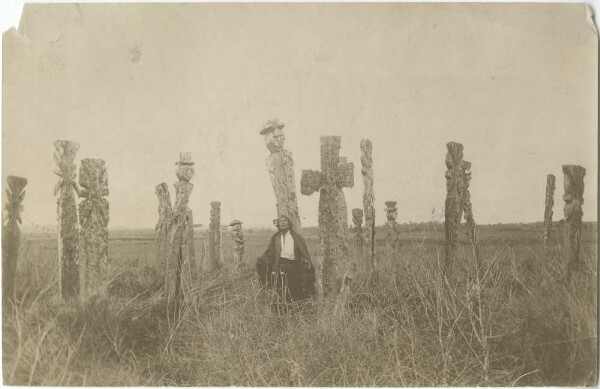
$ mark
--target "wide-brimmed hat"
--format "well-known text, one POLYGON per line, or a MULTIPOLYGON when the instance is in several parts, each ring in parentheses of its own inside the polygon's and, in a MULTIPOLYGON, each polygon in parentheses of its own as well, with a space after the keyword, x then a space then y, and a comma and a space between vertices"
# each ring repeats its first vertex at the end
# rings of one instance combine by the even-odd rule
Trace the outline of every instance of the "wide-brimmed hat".
POLYGON ((236 219, 232 221, 229 224, 229 226, 233 226, 239 224, 241 225, 243 223, 239 220, 236 219))
POLYGON ((194 165, 194 163, 191 158, 191 152, 180 152, 180 160, 175 163, 178 165, 194 165))
POLYGON ((260 132, 261 135, 265 135, 267 133, 275 130, 276 129, 281 129, 285 127, 285 125, 284 124, 279 122, 278 119, 274 119, 269 121, 265 124, 260 132))
POLYGON ((385 201, 385 204, 387 208, 391 209, 395 209, 396 207, 397 201, 385 201))

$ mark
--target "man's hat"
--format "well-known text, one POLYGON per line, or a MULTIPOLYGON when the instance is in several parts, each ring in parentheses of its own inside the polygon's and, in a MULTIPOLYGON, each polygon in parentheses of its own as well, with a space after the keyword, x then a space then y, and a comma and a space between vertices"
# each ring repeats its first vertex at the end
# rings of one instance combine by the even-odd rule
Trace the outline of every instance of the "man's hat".
POLYGON ((239 220, 236 219, 232 221, 229 224, 229 226, 233 226, 239 224, 241 225, 243 223, 239 220))
POLYGON ((269 121, 265 124, 260 132, 261 135, 265 135, 267 133, 275 130, 276 129, 281 129, 285 127, 285 125, 284 124, 279 122, 278 119, 274 119, 269 121))
POLYGON ((194 165, 194 163, 191 158, 191 152, 180 152, 180 160, 175 163, 178 165, 194 165))

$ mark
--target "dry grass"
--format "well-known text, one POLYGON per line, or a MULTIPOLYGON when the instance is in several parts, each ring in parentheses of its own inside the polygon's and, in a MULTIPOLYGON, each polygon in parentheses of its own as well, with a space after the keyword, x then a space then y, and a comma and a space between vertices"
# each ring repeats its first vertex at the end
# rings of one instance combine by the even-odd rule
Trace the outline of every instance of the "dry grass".
MULTIPOLYGON (((223 385, 262 386, 355 386, 596 385, 596 307, 597 277, 595 242, 584 245, 585 267, 567 284, 560 247, 545 252, 540 245, 497 243, 482 247, 483 271, 479 275, 468 246, 455 267, 456 281, 448 282, 439 276, 442 247, 428 241, 426 235, 405 242, 397 256, 377 258, 378 275, 363 274, 352 282, 353 293, 343 310, 333 315, 335 301, 324 300, 299 312, 279 316, 270 312, 267 295, 261 294, 251 265, 234 272, 206 273, 186 298, 187 303, 179 320, 171 322, 165 314, 161 285, 153 270, 145 266, 152 261, 151 245, 144 250, 111 247, 115 267, 109 288, 111 299, 65 304, 58 298, 54 246, 25 242, 18 271, 17 302, 7 310, 3 322, 3 373, 5 385, 152 385, 219 386, 223 385)), ((262 244, 249 245, 249 263, 256 255, 262 244)))

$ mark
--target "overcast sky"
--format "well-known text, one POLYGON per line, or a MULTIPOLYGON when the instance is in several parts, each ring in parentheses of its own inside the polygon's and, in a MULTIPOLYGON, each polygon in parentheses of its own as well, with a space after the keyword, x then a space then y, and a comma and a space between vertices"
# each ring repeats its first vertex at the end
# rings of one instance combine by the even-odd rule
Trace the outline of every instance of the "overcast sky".
MULTIPOLYGON (((259 133, 263 123, 275 116, 286 124, 286 148, 294 153, 297 189, 302 169, 319 169, 319 136, 342 135, 341 155, 355 163, 355 187, 345 190, 349 210, 362 205, 362 180, 360 172, 360 139, 369 138, 373 143, 376 209, 379 224, 384 220, 384 200, 398 200, 398 222, 439 220, 445 197, 445 143, 451 141, 463 142, 465 158, 474 165, 470 192, 477 223, 542 221, 547 173, 557 175, 554 220, 563 218, 563 164, 579 164, 587 168, 584 220, 597 220, 597 38, 584 5, 368 4, 164 4, 160 5, 40 4, 26 6, 18 30, 4 33, 3 173, 28 177, 24 223, 55 224, 56 212, 53 140, 66 138, 81 143, 78 158, 102 158, 107 160, 111 226, 153 227, 157 219, 156 184, 168 182, 173 200, 176 163, 180 151, 191 151, 196 170, 190 204, 197 223, 208 224, 210 201, 222 201, 222 222, 240 218, 246 227, 268 225, 275 216, 275 198, 265 165, 268 152, 259 133)), ((318 195, 298 195, 303 225, 317 225, 318 195)))

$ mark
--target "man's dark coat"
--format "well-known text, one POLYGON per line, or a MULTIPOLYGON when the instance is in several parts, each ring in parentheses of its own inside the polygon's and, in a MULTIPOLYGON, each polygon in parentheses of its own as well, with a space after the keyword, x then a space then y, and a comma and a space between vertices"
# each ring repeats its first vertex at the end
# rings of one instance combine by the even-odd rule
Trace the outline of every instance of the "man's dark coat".
MULTIPOLYGON (((301 274, 299 274, 303 289, 307 297, 311 296, 315 294, 315 290, 314 286, 315 280, 314 266, 313 266, 306 242, 302 236, 290 228, 288 232, 294 240, 294 250, 295 260, 301 264, 301 274)), ((261 285, 265 286, 267 283, 267 275, 276 267, 279 262, 281 251, 281 232, 277 232, 272 236, 267 249, 257 261, 257 270, 261 285)))

